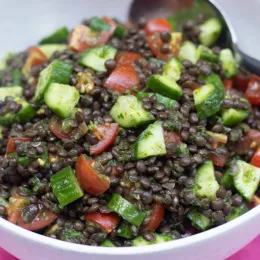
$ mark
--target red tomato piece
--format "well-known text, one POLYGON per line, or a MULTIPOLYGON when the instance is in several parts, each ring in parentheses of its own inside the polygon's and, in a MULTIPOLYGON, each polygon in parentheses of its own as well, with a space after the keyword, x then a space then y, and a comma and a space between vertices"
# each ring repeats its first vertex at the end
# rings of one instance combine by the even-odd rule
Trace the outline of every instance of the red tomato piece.
POLYGON ((251 128, 246 134, 237 144, 235 148, 235 152, 239 155, 241 155, 245 154, 251 149, 258 149, 260 146, 260 132, 256 130, 252 130, 251 128))
POLYGON ((116 137, 118 130, 118 125, 117 123, 114 123, 110 124, 104 124, 96 125, 93 130, 92 133, 94 133, 99 141, 96 145, 92 145, 90 148, 90 154, 93 155, 97 155, 101 153, 109 147, 114 141, 116 137))
POLYGON ((253 75, 253 77, 251 79, 245 92, 245 95, 249 101, 252 105, 260 105, 260 77, 253 75))
POLYGON ((253 198, 249 203, 249 207, 252 208, 256 207, 256 206, 260 205, 260 198, 256 195, 254 195, 253 198))
POLYGON ((47 226, 53 222, 57 217, 57 215, 48 210, 42 208, 33 220, 29 223, 25 223, 23 219, 22 218, 21 213, 20 211, 25 207, 31 204, 29 198, 25 198, 18 195, 19 194, 14 194, 9 200, 9 204, 7 208, 8 221, 21 227, 28 230, 38 230, 43 228, 47 226))
POLYGON ((23 74, 27 76, 32 68, 36 66, 42 65, 44 63, 48 61, 48 59, 44 53, 37 47, 30 47, 27 52, 28 52, 28 57, 24 66, 22 70, 23 74))
MULTIPOLYGON (((181 141, 179 135, 175 132, 171 131, 173 132, 170 132, 164 131, 164 136, 166 147, 167 145, 167 144, 171 143, 175 143, 176 145, 180 145, 181 143, 181 141)), ((165 154, 166 158, 170 158, 173 156, 170 154, 166 154, 166 156, 165 154)))
POLYGON ((16 140, 18 140, 22 142, 27 142, 31 141, 31 138, 27 138, 25 137, 23 138, 10 138, 9 137, 6 151, 6 155, 8 155, 8 154, 16 152, 15 146, 14 144, 16 140))
POLYGON ((238 90, 245 91, 247 88, 250 80, 250 76, 249 75, 242 72, 239 73, 239 74, 234 77, 233 76, 233 80, 235 88, 240 89, 238 90))
POLYGON ((55 116, 50 119, 52 120, 50 120, 48 125, 50 130, 52 131, 54 135, 61 139, 66 140, 71 140, 71 135, 69 134, 64 133, 62 130, 62 121, 63 123, 62 119, 59 118, 55 116))
POLYGON ((158 33, 166 31, 169 32, 171 31, 171 26, 167 19, 163 18, 156 18, 149 20, 146 25, 144 29, 147 35, 151 35, 155 33, 158 33))
POLYGON ((102 174, 97 170, 95 168, 95 162, 90 158, 86 158, 82 153, 78 159, 76 165, 76 175, 79 182, 84 190, 93 195, 99 195, 105 192, 110 186, 110 181, 108 177, 102 174))
POLYGON ((106 213, 95 212, 97 213, 93 213, 87 214, 85 215, 85 219, 98 225, 102 227, 105 231, 109 233, 115 229, 118 224, 120 220, 120 218, 117 214, 113 213, 109 213, 105 214, 106 213))
POLYGON ((105 82, 104 86, 109 89, 120 92, 121 93, 125 93, 127 92, 134 93, 134 88, 136 88, 140 89, 140 83, 138 75, 134 68, 131 64, 124 64, 120 65, 115 69, 113 71, 109 76, 105 82))
POLYGON ((225 166, 226 163, 228 159, 228 156, 220 155, 213 152, 211 153, 210 154, 210 158, 215 166, 217 166, 221 167, 225 166))
POLYGON ((251 164, 256 167, 260 167, 260 148, 258 148, 258 149, 254 155, 253 156, 251 160, 251 164))
POLYGON ((158 203, 157 203, 153 205, 152 209, 152 213, 151 213, 149 222, 143 226, 143 230, 146 230, 153 231, 157 229, 162 221, 164 217, 164 206, 162 204, 158 203))
POLYGON ((77 25, 71 33, 69 39, 69 48, 77 52, 82 52, 87 49, 103 45, 107 42, 112 35, 116 27, 116 23, 110 19, 106 17, 103 17, 103 20, 110 25, 110 31, 95 32, 90 29, 90 28, 86 26, 81 24, 77 25))
POLYGON ((200 85, 195 85, 191 87, 192 91, 193 91, 201 87, 200 85))
POLYGON ((117 170, 116 166, 112 166, 112 175, 115 176, 119 176, 122 174, 117 170))
POLYGON ((115 57, 115 62, 116 60, 117 65, 126 64, 130 64, 134 63, 134 62, 142 57, 139 53, 134 52, 122 51, 118 51, 115 57))
POLYGON ((164 61, 168 61, 174 55, 171 53, 165 54, 161 52, 161 48, 163 44, 162 40, 161 39, 159 34, 157 33, 154 34, 146 37, 146 40, 149 46, 149 47, 154 55, 159 59, 163 60, 164 61))
POLYGON ((233 85, 233 81, 230 79, 226 79, 226 81, 225 79, 223 83, 224 85, 225 91, 228 92, 232 89, 233 85))

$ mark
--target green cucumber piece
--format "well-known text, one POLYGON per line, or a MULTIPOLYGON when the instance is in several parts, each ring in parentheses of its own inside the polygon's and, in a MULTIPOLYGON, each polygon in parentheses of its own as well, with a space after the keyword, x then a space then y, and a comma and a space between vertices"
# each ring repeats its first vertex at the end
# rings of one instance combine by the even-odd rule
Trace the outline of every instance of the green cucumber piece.
POLYGON ((184 60, 188 60, 194 64, 197 62, 197 57, 196 48, 195 44, 189 41, 185 41, 182 45, 180 49, 178 58, 182 61, 184 60))
POLYGON ((162 121, 157 121, 147 127, 141 134, 138 139, 135 145, 134 152, 134 157, 137 161, 138 160, 152 156, 161 156, 166 154, 166 149, 163 131, 162 125, 162 121))
POLYGON ((59 202, 60 205, 64 207, 65 206, 78 199, 84 195, 76 178, 71 167, 67 166, 53 175, 52 174, 50 182, 54 194, 57 198, 59 202))
POLYGON ((199 167, 195 176, 195 184, 193 187, 193 189, 196 195, 201 198, 207 198, 212 200, 216 198, 216 193, 217 191, 220 187, 218 183, 215 178, 213 162, 209 160, 210 161, 207 161, 199 167))
POLYGON ((199 118, 202 120, 215 114, 220 110, 223 101, 225 96, 225 92, 223 84, 220 78, 216 74, 212 74, 208 76, 206 80, 207 84, 197 89, 193 92, 195 104, 199 118))
POLYGON ((231 210, 230 214, 226 217, 227 222, 228 222, 244 214, 249 211, 249 210, 246 204, 244 203, 239 207, 232 207, 231 210))
POLYGON ((260 177, 260 169, 245 162, 240 160, 239 159, 236 163, 237 169, 236 167, 236 172, 234 172, 234 185, 235 187, 238 191, 246 200, 250 201, 253 197, 259 185, 260 177))
POLYGON ((40 45, 39 48, 45 55, 48 59, 56 52, 61 52, 68 48, 68 45, 64 44, 43 44, 45 45, 40 45))
POLYGON ((19 86, 9 86, 11 87, 7 86, 9 87, 0 87, 0 100, 3 100, 4 101, 7 96, 20 97, 22 97, 23 93, 23 88, 19 86))
POLYGON ((199 27, 200 29, 200 34, 199 39, 202 45, 204 45, 208 47, 212 46, 218 39, 221 33, 222 28, 222 24, 221 23, 218 19, 214 18, 211 18, 205 22, 199 27))
POLYGON ((234 182, 233 177, 230 173, 230 169, 228 169, 228 171, 227 169, 221 178, 220 182, 222 186, 223 185, 226 189, 230 190, 233 190, 234 186, 234 182))
POLYGON ((34 102, 38 103, 42 100, 44 96, 44 92, 46 91, 50 84, 54 83, 67 84, 69 83, 71 74, 72 74, 73 69, 73 65, 60 60, 56 59, 43 70, 40 74, 38 83, 36 87, 36 89, 34 97, 34 102))
POLYGON ((105 247, 115 247, 115 245, 108 239, 105 240, 105 241, 100 244, 100 246, 105 247))
POLYGON ((90 49, 83 53, 79 62, 80 62, 81 65, 88 67, 96 71, 101 72, 106 72, 107 70, 105 66, 105 64, 106 60, 110 59, 114 59, 115 56, 117 51, 116 49, 110 46, 106 45, 102 46, 90 49))
POLYGON ((167 108, 172 108, 175 104, 179 104, 178 103, 177 101, 161 95, 157 93, 156 94, 157 102, 162 104, 167 108))
POLYGON ((120 195, 118 194, 113 194, 110 200, 107 205, 110 210, 117 213, 119 215, 124 219, 134 225, 139 226, 141 225, 146 215, 145 213, 136 208, 133 204, 129 202, 120 195))
POLYGON ((65 118, 71 116, 75 107, 80 99, 80 95, 78 91, 75 87, 67 85, 65 85, 57 83, 52 83, 45 92, 44 97, 45 102, 50 109, 61 118, 65 118))
POLYGON ((214 54, 214 52, 210 49, 205 46, 201 45, 197 48, 196 55, 197 53, 197 60, 204 60, 210 62, 218 62, 219 58, 218 55, 214 54))
POLYGON ((15 55, 14 53, 10 52, 6 52, 3 57, 0 61, 0 70, 5 70, 7 66, 7 61, 15 55))
MULTIPOLYGON (((231 127, 239 124, 240 123, 249 116, 250 111, 248 110, 232 108, 228 109, 223 109, 221 114, 222 118, 222 123, 224 126, 231 127)), ((245 99, 239 99, 242 101, 249 102, 245 99)))
POLYGON ((10 112, 7 114, 3 116, 0 116, 0 125, 4 126, 8 126, 14 123, 24 123, 29 121, 33 119, 36 113, 34 108, 26 101, 19 98, 15 98, 14 100, 19 104, 23 105, 18 113, 10 112))
POLYGON ((226 77, 229 78, 233 77, 234 76, 238 73, 238 67, 237 62, 231 50, 229 49, 222 49, 220 53, 219 59, 222 63, 222 67, 224 71, 226 77))
POLYGON ((73 65, 71 64, 57 59, 52 62, 48 67, 43 70, 40 74, 39 80, 37 85, 34 97, 34 102, 38 103, 43 99, 44 95, 44 93, 52 83, 68 84, 70 81, 70 77, 72 73, 73 67, 73 65))
POLYGON ((171 58, 163 67, 163 76, 166 76, 171 78, 175 81, 178 81, 180 78, 182 65, 180 61, 175 58, 171 58))
POLYGON ((109 31, 111 27, 111 26, 102 19, 98 17, 93 17, 90 22, 89 26, 91 29, 91 30, 96 32, 109 31))
POLYGON ((126 28, 120 25, 117 25, 117 26, 114 32, 113 36, 121 40, 126 36, 127 32, 126 28))
POLYGON ((117 236, 123 237, 129 239, 133 238, 132 237, 132 231, 130 226, 123 223, 121 223, 117 230, 117 236))
POLYGON ((207 217, 201 213, 196 210, 192 210, 187 214, 187 218, 191 220, 192 224, 192 226, 201 231, 204 231, 210 228, 212 224, 211 220, 207 217))
POLYGON ((70 32, 69 31, 67 27, 61 27, 53 33, 46 37, 41 40, 39 44, 58 44, 67 42, 69 35, 70 32))
POLYGON ((15 69, 11 71, 11 75, 13 79, 12 83, 9 85, 16 86, 20 86, 21 84, 22 77, 22 73, 20 69, 16 68, 18 69, 15 69))
POLYGON ((128 128, 132 127, 136 127, 144 124, 149 123, 154 120, 154 117, 147 111, 142 108, 142 104, 136 97, 132 95, 127 95, 129 96, 120 96, 117 101, 112 108, 110 112, 110 114, 115 122, 116 122, 122 127, 128 128))
POLYGON ((183 93, 183 92, 179 85, 172 79, 168 77, 159 75, 151 75, 147 83, 148 88, 152 89, 153 91, 169 98, 171 98, 175 100, 179 100, 183 93))
POLYGON ((7 207, 8 205, 8 201, 1 197, 0 198, 0 206, 2 206, 7 207))
POLYGON ((173 238, 165 234, 161 234, 153 233, 153 234, 155 238, 154 240, 150 242, 146 240, 141 236, 137 237, 133 240, 132 241, 132 246, 145 246, 157 244, 168 242, 173 240, 173 238))

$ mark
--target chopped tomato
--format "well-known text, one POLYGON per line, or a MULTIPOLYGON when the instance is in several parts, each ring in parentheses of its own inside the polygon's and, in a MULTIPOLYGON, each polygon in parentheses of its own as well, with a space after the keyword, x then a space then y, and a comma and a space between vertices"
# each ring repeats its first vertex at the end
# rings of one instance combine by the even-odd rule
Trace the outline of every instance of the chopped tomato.
POLYGON ((162 221, 164 217, 164 206, 162 204, 158 203, 157 203, 153 205, 152 209, 152 213, 151 213, 149 222, 143 226, 143 230, 146 230, 153 231, 157 229, 162 221))
MULTIPOLYGON (((164 137, 166 146, 169 143, 175 143, 176 145, 180 145, 181 143, 181 141, 179 135, 175 132, 171 131, 173 132, 170 132, 164 131, 164 137)), ((173 156, 170 154, 166 154, 166 158, 169 158, 173 156)))
POLYGON ((260 169, 260 148, 258 148, 258 149, 254 155, 253 156, 251 160, 251 164, 256 167, 259 167, 260 169))
POLYGON ((110 25, 110 30, 108 31, 96 32, 92 31, 89 27, 86 26, 81 24, 77 25, 71 33, 69 39, 69 47, 73 50, 77 52, 82 52, 87 49, 103 45, 107 42, 112 35, 116 27, 116 26, 115 22, 110 19, 106 17, 103 17, 103 20, 110 25))
POLYGON ((178 38, 177 35, 174 39, 173 38, 169 44, 170 46, 170 52, 166 54, 162 53, 161 49, 163 44, 162 39, 161 41, 160 35, 159 33, 155 33, 155 34, 147 36, 146 39, 148 45, 154 55, 159 59, 166 61, 173 57, 177 57, 178 55, 182 39, 181 34, 178 38))
POLYGON ((225 79, 223 83, 224 85, 225 91, 228 92, 232 89, 233 85, 233 81, 230 79, 226 79, 226 81, 225 79))
POLYGON ((245 91, 247 89, 250 79, 249 75, 247 75, 244 73, 240 72, 239 74, 234 77, 233 76, 233 80, 235 88, 240 89, 238 90, 245 91))
POLYGON ((61 139, 66 140, 77 140, 79 139, 86 134, 88 130, 87 126, 85 122, 80 123, 78 127, 75 129, 67 129, 66 134, 63 129, 63 125, 65 121, 61 119, 56 116, 53 116, 50 120, 48 125, 49 129, 53 132, 54 135, 61 139))
POLYGON ((15 141, 18 140, 22 142, 27 142, 31 141, 31 138, 27 138, 26 137, 22 138, 9 138, 8 140, 6 152, 7 155, 11 153, 14 153, 16 151, 15 146, 15 141))
POLYGON ((192 91, 193 91, 201 87, 200 85, 195 85, 191 87, 192 91))
POLYGON ((122 51, 118 51, 115 57, 115 62, 116 60, 117 65, 126 64, 131 64, 142 57, 139 53, 134 52, 122 51))
POLYGON ((228 139, 227 135, 215 133, 213 133, 209 136, 211 137, 211 142, 213 149, 216 149, 219 145, 220 144, 226 144, 228 139))
POLYGON ((260 77, 253 75, 253 77, 251 79, 245 92, 245 95, 249 101, 252 105, 260 105, 260 77))
POLYGON ((109 89, 120 92, 121 93, 125 93, 127 92, 134 93, 134 88, 136 88, 140 89, 140 83, 138 75, 134 68, 131 64, 124 64, 120 65, 115 69, 113 71, 109 76, 105 82, 104 86, 109 89))
POLYGON ((256 195, 254 195, 252 199, 249 203, 249 207, 252 208, 256 207, 256 206, 260 205, 260 198, 256 195))
POLYGON ((147 35, 151 35, 155 33, 158 33, 166 31, 169 32, 171 31, 171 26, 167 19, 163 18, 155 18, 148 21, 145 27, 145 31, 147 35))
POLYGON ((83 189, 89 193, 93 195, 99 195, 105 192, 110 186, 110 181, 108 177, 102 174, 96 169, 95 168, 95 162, 90 158, 86 158, 82 153, 78 159, 76 165, 76 175, 79 182, 83 189))
POLYGON ((221 155, 217 154, 213 152, 210 153, 210 158, 215 166, 223 167, 227 163, 228 157, 229 156, 221 155))
POLYGON ((90 154, 93 155, 97 155, 101 153, 113 143, 116 137, 118 130, 118 125, 117 123, 113 123, 111 124, 105 124, 95 125, 94 130, 93 128, 92 133, 96 135, 96 136, 99 141, 97 144, 91 146, 90 149, 90 154))
POLYGON ((20 195, 16 194, 9 199, 9 204, 7 208, 8 221, 21 227, 28 230, 38 230, 43 228, 47 226, 53 222, 57 217, 57 215, 46 209, 41 208, 36 216, 30 223, 26 223, 23 219, 21 214, 21 210, 25 207, 31 204, 29 198, 21 197, 20 195))
POLYGON ((28 76, 30 71, 33 67, 41 65, 48 61, 48 59, 44 53, 37 47, 30 47, 28 50, 28 57, 24 66, 22 70, 23 74, 27 76, 28 76))
POLYGON ((249 130, 246 134, 237 144, 235 148, 235 150, 236 154, 241 155, 245 154, 251 149, 255 149, 255 150, 259 148, 260 146, 260 131, 254 130, 249 130))
POLYGON ((98 225, 102 227, 108 233, 114 230, 118 224, 120 220, 120 218, 117 214, 113 213, 106 213, 108 214, 103 213, 95 212, 97 213, 93 213, 87 214, 85 215, 85 219, 98 225))
POLYGON ((112 175, 115 176, 120 176, 121 173, 117 170, 116 166, 112 166, 112 175))

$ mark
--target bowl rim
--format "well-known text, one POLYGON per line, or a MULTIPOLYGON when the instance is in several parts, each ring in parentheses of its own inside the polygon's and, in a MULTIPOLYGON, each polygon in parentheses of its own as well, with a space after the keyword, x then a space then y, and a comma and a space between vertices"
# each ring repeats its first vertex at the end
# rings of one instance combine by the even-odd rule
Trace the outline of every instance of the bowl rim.
POLYGON ((231 221, 220 226, 204 232, 180 239, 160 244, 147 246, 133 247, 122 247, 114 248, 104 247, 90 246, 75 244, 55 239, 39 234, 24 229, 11 223, 4 219, 0 218, 0 231, 4 229, 9 232, 14 236, 24 239, 32 243, 43 244, 41 245, 46 246, 64 251, 76 252, 84 254, 117 256, 138 255, 147 255, 163 251, 167 251, 175 249, 179 250, 188 246, 195 245, 204 241, 215 237, 221 234, 227 233, 234 229, 238 226, 243 224, 249 221, 260 214, 260 206, 258 206, 241 216, 231 221))

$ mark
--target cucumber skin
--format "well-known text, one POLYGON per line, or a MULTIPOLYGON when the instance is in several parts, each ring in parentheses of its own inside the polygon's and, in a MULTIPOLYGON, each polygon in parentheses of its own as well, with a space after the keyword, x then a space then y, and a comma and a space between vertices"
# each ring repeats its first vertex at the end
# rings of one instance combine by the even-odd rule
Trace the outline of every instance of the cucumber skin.
POLYGON ((67 84, 69 83, 71 74, 72 74, 73 69, 73 65, 65 62, 58 59, 56 59, 46 68, 40 73, 39 81, 36 87, 36 89, 34 99, 35 103, 39 104, 42 99, 43 101, 44 92, 46 91, 50 84, 54 83, 67 84))
POLYGON ((215 91, 205 100, 201 103, 196 105, 197 110, 200 120, 203 120, 217 113, 221 108, 222 103, 225 97, 225 90, 222 82, 220 78, 215 74, 210 74, 206 79, 206 84, 211 84, 215 87, 215 91))
POLYGON ((240 123, 249 116, 249 112, 248 110, 238 109, 231 108, 222 111, 222 123, 224 126, 231 127, 236 125, 240 123))
POLYGON ((106 239, 103 243, 100 244, 100 246, 105 247, 115 247, 115 246, 110 240, 106 239))
POLYGON ((182 45, 180 49, 178 58, 181 60, 188 60, 194 64, 198 61, 197 60, 196 48, 195 44, 189 41, 185 41, 182 45))
POLYGON ((53 55, 55 51, 59 52, 63 51, 68 48, 68 45, 64 44, 42 44, 44 45, 40 45, 39 48, 45 55, 48 59, 53 55))
POLYGON ((192 210, 187 214, 187 218, 191 220, 193 226, 201 231, 204 231, 208 229, 211 225, 212 224, 210 219, 202 214, 196 210, 192 210))
POLYGON ((65 43, 67 40, 69 36, 69 29, 68 31, 67 27, 61 27, 53 33, 46 37, 41 40, 39 44, 41 45, 44 44, 56 44, 65 43))
POLYGON ((132 246, 146 246, 150 245, 163 243, 165 242, 172 241, 173 239, 173 238, 167 235, 163 234, 161 234, 153 233, 155 237, 155 240, 150 242, 145 240, 142 236, 136 237, 136 238, 132 240, 132 246))
POLYGON ((149 79, 147 83, 148 88, 152 89, 153 91, 162 95, 166 97, 171 98, 175 100, 179 100, 183 93, 182 89, 181 89, 175 81, 170 78, 164 76, 156 75, 152 75, 149 79), (168 82, 166 83, 171 83, 175 86, 173 88, 168 86, 169 85, 165 84, 164 79, 172 82, 168 82))
POLYGON ((230 49, 222 49, 220 53, 219 59, 222 63, 222 67, 225 73, 225 76, 228 78, 230 78, 234 76, 238 73, 238 67, 236 61, 232 52, 230 49))
POLYGON ((17 97, 21 98, 23 94, 23 88, 20 86, 9 86, 11 87, 7 86, 9 87, 0 87, 0 100, 1 100, 5 101, 3 100, 7 97, 5 96, 10 96, 17 97))

